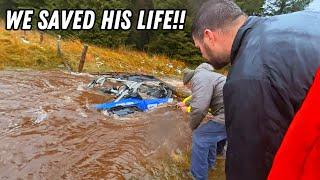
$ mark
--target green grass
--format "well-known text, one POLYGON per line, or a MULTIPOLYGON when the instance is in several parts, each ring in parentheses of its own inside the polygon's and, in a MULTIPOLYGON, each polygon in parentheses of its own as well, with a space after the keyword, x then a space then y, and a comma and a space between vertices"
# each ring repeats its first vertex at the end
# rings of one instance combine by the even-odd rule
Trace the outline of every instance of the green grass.
MULTIPOLYGON (((191 154, 189 149, 188 152, 183 152, 175 153, 168 157, 157 162, 157 164, 151 167, 148 167, 148 169, 152 174, 153 177, 157 179, 178 179, 185 180, 192 179, 189 169, 190 169, 190 162, 191 154)), ((222 180, 226 179, 225 174, 225 160, 221 159, 217 159, 217 162, 215 170, 210 170, 209 173, 209 179, 212 180, 222 180)))
MULTIPOLYGON (((48 69, 55 69, 61 66, 65 62, 70 65, 73 71, 77 71, 83 47, 83 43, 78 39, 63 39, 61 42, 62 57, 57 57, 57 37, 47 34, 44 35, 44 40, 42 44, 40 44, 40 33, 36 31, 28 31, 26 34, 21 31, 7 31, 1 25, 0 32, 0 69, 15 68, 27 68, 39 70, 48 69)), ((89 47, 83 72, 108 72, 113 71, 120 72, 141 73, 159 76, 181 76, 181 72, 186 65, 181 61, 168 58, 164 56, 149 55, 143 52, 141 52, 130 50, 124 47, 116 49, 110 49, 91 45, 89 47)))

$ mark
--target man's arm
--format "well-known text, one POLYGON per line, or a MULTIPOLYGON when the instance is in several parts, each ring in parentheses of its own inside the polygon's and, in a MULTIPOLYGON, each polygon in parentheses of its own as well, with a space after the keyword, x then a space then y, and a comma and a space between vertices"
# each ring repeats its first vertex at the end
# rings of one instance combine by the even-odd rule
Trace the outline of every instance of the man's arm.
POLYGON ((198 76, 193 78, 192 93, 192 98, 190 103, 191 109, 190 117, 189 122, 190 128, 193 130, 197 128, 200 124, 206 115, 207 115, 212 97, 213 93, 214 85, 214 81, 208 77, 204 76, 205 77, 198 77, 198 76))
POLYGON ((184 101, 178 103, 177 106, 184 112, 190 113, 191 112, 191 108, 190 103, 192 97, 191 95, 189 96, 183 100, 184 101))

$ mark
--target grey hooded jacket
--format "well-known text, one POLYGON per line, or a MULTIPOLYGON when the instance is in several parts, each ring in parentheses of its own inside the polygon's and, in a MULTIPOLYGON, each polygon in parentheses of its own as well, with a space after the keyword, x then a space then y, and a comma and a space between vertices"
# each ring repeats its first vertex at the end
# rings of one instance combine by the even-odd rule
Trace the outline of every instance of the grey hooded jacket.
POLYGON ((214 117, 212 120, 221 124, 225 123, 224 109, 223 98, 223 87, 227 78, 223 75, 218 73, 213 72, 214 68, 210 64, 206 63, 203 63, 197 67, 193 76, 191 80, 192 87, 191 92, 192 90, 192 98, 190 103, 191 109, 189 123, 191 129, 193 130, 197 128, 205 117, 210 109, 210 111, 214 117))

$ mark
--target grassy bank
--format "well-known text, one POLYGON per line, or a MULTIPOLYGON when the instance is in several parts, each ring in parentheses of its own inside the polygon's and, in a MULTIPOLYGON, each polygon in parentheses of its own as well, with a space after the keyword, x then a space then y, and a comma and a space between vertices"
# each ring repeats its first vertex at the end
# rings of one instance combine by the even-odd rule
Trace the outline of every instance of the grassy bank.
MULTIPOLYGON (((152 174, 155 179, 163 179, 192 180, 192 177, 190 171, 191 154, 191 150, 189 147, 187 152, 176 152, 172 153, 169 157, 160 161, 154 166, 148 168, 149 170, 152 174)), ((208 179, 211 180, 221 180, 226 179, 225 174, 225 160, 220 158, 217 159, 217 165, 216 163, 215 169, 209 170, 209 175, 208 179)))
MULTIPOLYGON (((1 24, 0 33, 0 69, 15 68, 27 68, 40 70, 45 69, 63 68, 62 65, 67 64, 75 71, 77 70, 83 47, 83 44, 77 39, 63 39, 62 37, 61 46, 62 56, 58 57, 57 52, 57 37, 49 34, 44 34, 44 38, 43 43, 40 43, 40 33, 36 31, 29 31, 25 33, 22 31, 6 31, 1 24)), ((127 72, 136 72, 150 74, 158 76, 179 76, 185 65, 183 62, 170 59, 164 56, 151 56, 145 53, 126 49, 127 48, 110 49, 89 45, 84 68, 84 72, 108 72, 112 71, 127 72)))

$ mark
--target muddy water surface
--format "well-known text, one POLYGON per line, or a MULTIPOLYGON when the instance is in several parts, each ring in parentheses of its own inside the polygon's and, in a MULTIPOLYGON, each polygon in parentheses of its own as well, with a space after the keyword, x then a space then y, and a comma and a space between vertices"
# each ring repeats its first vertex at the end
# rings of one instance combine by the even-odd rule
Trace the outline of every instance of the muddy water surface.
POLYGON ((85 86, 93 77, 72 75, 57 71, 43 72, 21 71, 1 71, 0 77, 0 179, 128 179, 132 178, 145 179, 153 179, 153 175, 147 167, 154 166, 159 159, 165 158, 177 149, 184 151, 190 144, 190 132, 183 114, 172 107, 162 107, 146 113, 139 113, 123 118, 107 117, 89 107, 93 104, 105 102, 110 98, 91 90, 86 90, 85 86))

